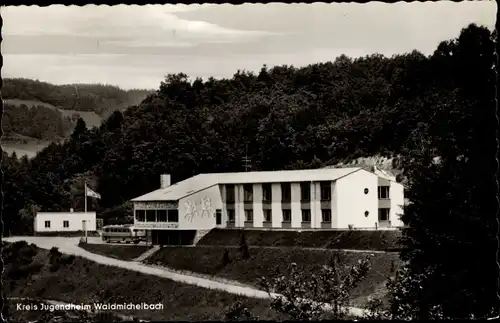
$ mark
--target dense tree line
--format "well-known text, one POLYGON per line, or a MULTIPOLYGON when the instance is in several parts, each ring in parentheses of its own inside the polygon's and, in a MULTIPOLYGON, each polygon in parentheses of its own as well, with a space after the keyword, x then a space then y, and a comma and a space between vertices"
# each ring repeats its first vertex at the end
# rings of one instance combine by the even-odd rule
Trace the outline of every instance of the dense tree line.
POLYGON ((4 99, 9 99, 32 100, 51 104, 59 108, 67 110, 88 111, 92 111, 103 117, 107 117, 115 110, 123 111, 130 106, 139 104, 144 98, 152 92, 148 90, 134 89, 126 91, 115 86, 99 84, 81 84, 55 85, 48 83, 35 80, 19 78, 8 78, 3 80, 2 95, 4 99))
POLYGON ((71 118, 63 116, 60 111, 43 106, 35 106, 29 107, 24 104, 17 106, 4 103, 4 109, 2 119, 2 127, 7 137, 11 134, 19 134, 32 138, 48 140, 55 140, 66 137, 71 132, 75 125, 76 121, 71 118))
POLYGON ((492 67, 494 42, 488 29, 471 25, 456 39, 441 43, 433 54, 427 57, 416 51, 389 58, 377 55, 354 59, 342 56, 331 62, 310 65, 303 68, 280 66, 269 69, 265 66, 256 74, 239 71, 230 79, 189 80, 185 74, 169 75, 156 92, 123 113, 115 110, 99 128, 88 130, 80 118, 69 141, 48 146, 31 161, 4 156, 4 222, 7 230, 15 230, 32 205, 47 210, 69 209, 74 202, 70 198, 79 182, 75 178, 92 178, 103 199, 98 207, 104 209, 122 208, 125 201, 159 187, 159 174, 170 173, 174 182, 202 172, 243 171, 241 158, 249 154, 253 170, 265 170, 319 167, 363 156, 380 155, 395 157, 395 166, 403 169, 409 183, 408 196, 412 202, 405 211, 404 220, 411 227, 403 232, 408 251, 401 256, 409 262, 393 286, 405 286, 394 289, 393 312, 396 318, 421 318, 444 317, 459 318, 488 316, 499 302, 495 296, 497 271, 495 259, 496 243, 494 160, 495 146, 492 67))

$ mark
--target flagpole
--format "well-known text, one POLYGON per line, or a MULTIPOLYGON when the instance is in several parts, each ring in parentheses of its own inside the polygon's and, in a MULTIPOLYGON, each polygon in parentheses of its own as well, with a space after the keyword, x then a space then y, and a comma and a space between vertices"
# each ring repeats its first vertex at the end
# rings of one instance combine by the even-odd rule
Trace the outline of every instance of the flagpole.
MULTIPOLYGON (((86 180, 84 180, 84 189, 85 197, 84 195, 85 203, 85 215, 86 217, 87 209, 87 189, 86 180)), ((84 220, 85 222, 84 231, 85 243, 87 243, 87 225, 86 220, 84 220)))
POLYGON ((87 188, 86 181, 84 181, 84 191, 85 197, 84 195, 85 203, 85 207, 84 212, 87 213, 87 188))

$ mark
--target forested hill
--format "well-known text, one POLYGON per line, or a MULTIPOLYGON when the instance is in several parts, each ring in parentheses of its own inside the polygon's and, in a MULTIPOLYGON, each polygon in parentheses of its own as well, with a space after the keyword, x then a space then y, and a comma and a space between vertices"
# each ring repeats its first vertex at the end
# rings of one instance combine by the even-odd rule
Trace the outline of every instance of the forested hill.
MULTIPOLYGON (((154 94, 149 96, 135 108, 113 113, 100 127, 89 130, 80 118, 69 141, 61 144, 52 144, 31 160, 6 158, 3 165, 5 177, 3 189, 7 194, 4 202, 5 226, 12 229, 25 218, 29 224, 29 211, 35 206, 47 211, 82 207, 82 177, 103 195, 97 210, 115 207, 132 198, 157 188, 159 184, 159 174, 170 173, 174 182, 205 172, 244 171, 242 159, 248 153, 253 170, 268 170, 321 167, 366 156, 399 156, 396 167, 408 169, 412 163, 425 161, 422 152, 439 157, 449 150, 444 144, 468 143, 470 137, 466 130, 476 121, 477 101, 487 96, 486 90, 489 79, 483 75, 491 70, 493 47, 488 29, 472 25, 461 32, 460 38, 441 43, 432 56, 427 57, 416 51, 389 58, 377 55, 354 59, 342 56, 332 61, 297 68, 289 66, 265 67, 257 74, 238 72, 230 79, 188 80, 186 75, 169 75, 154 94)), ((54 98, 66 97, 56 91, 67 91, 69 98, 74 98, 74 87, 52 87, 54 93, 36 94, 54 98)), ((71 106, 72 100, 62 99, 52 104, 71 106)), ((21 81, 10 81, 6 86, 11 88, 21 81)), ((101 87, 111 92, 116 93, 113 87, 101 87)))
POLYGON ((21 78, 3 78, 2 96, 5 101, 10 99, 39 102, 52 105, 59 109, 92 112, 104 118, 108 117, 114 110, 118 110, 122 111, 131 106, 139 104, 147 95, 153 92, 152 90, 144 90, 140 89, 126 90, 121 89, 115 86, 98 84, 79 84, 55 85, 41 81, 21 78))

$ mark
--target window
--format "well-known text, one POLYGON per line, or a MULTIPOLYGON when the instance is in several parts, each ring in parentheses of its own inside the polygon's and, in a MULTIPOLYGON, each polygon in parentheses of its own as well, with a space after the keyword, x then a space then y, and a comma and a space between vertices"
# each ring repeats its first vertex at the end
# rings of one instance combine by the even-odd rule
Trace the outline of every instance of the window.
POLYGON ((219 209, 217 209, 216 212, 216 225, 221 225, 222 223, 222 211, 219 209))
POLYGON ((364 189, 364 194, 368 194, 369 193, 369 189, 367 188, 364 189))
POLYGON ((145 211, 143 210, 136 210, 135 213, 136 220, 140 222, 144 222, 145 220, 145 211))
POLYGON ((167 210, 157 210, 157 221, 160 222, 167 222, 167 210))
POLYGON ((301 201, 309 201, 310 199, 310 193, 311 189, 310 187, 310 183, 302 183, 300 184, 301 194, 301 201))
POLYGON ((253 210, 245 210, 245 221, 248 222, 253 222, 253 210))
POLYGON ((302 210, 302 222, 310 222, 311 220, 311 214, 310 210, 302 210))
POLYGON ((263 197, 263 201, 271 201, 272 199, 272 188, 271 184, 262 184, 263 197))
POLYGON ((156 210, 146 210, 146 221, 149 222, 155 222, 156 220, 156 210))
POLYGON ((281 186, 282 197, 282 201, 288 202, 291 201, 291 187, 290 183, 282 183, 281 186))
POLYGON ((365 217, 368 217, 369 213, 369 211, 365 211, 365 214, 364 212, 365 217))
POLYGON ((50 221, 45 221, 45 228, 50 228, 50 221))
POLYGON ((235 186, 233 185, 226 185, 226 202, 229 203, 234 203, 235 201, 235 186))
POLYGON ((265 210, 264 211, 264 222, 272 222, 272 210, 267 209, 265 210))
POLYGON ((325 210, 327 209, 323 210, 322 211, 322 222, 331 222, 331 210, 325 210))
POLYGON ((69 221, 63 221, 63 227, 65 228, 69 228, 69 221))
POLYGON ((378 198, 381 199, 389 199, 389 186, 379 186, 378 189, 378 198))
POLYGON ((228 220, 228 222, 235 222, 235 211, 233 210, 227 210, 228 220))
POLYGON ((168 217, 167 222, 179 222, 178 211, 179 210, 168 210, 168 217))
POLYGON ((331 182, 323 182, 320 184, 321 196, 321 200, 323 201, 327 201, 331 200, 331 182))
POLYGON ((283 215, 283 222, 291 222, 291 210, 284 210, 282 211, 283 215))
POLYGON ((253 185, 251 184, 246 184, 243 186, 244 192, 244 202, 252 202, 253 200, 253 185))
POLYGON ((389 216, 390 210, 389 208, 380 208, 379 211, 379 215, 378 220, 381 221, 387 221, 389 220, 389 216))

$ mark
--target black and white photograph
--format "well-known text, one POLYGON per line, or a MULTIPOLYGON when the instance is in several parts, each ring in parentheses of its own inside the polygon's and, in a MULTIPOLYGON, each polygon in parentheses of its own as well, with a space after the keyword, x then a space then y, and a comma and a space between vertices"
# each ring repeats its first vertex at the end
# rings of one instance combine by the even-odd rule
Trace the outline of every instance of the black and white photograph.
POLYGON ((2 172, 2 321, 36 323, 83 322, 397 320, 499 320, 500 310, 500 232, 498 188, 497 39, 495 1, 375 2, 363 3, 298 3, 190 4, 1 6, 2 102, 1 168, 2 172))

